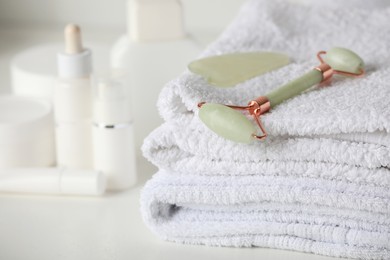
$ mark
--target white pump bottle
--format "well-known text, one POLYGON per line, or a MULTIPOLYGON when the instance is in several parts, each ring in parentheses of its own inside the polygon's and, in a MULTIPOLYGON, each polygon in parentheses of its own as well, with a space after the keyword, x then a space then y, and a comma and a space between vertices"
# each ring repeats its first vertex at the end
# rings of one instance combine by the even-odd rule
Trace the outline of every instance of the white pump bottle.
POLYGON ((122 190, 130 187, 136 184, 137 178, 132 117, 129 98, 130 94, 120 75, 111 75, 106 77, 94 76, 93 125, 94 169, 103 172, 107 178, 107 188, 110 190, 122 190))

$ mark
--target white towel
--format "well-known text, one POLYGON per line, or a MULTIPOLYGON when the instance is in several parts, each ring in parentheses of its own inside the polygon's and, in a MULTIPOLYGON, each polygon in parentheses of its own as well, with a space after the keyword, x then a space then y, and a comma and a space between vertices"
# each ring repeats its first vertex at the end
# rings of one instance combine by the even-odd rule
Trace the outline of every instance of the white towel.
POLYGON ((167 122, 153 132, 145 141, 143 148, 145 156, 161 169, 145 187, 141 201, 144 218, 149 227, 164 239, 186 243, 228 246, 263 246, 296 250, 334 256, 370 259, 390 259, 390 149, 390 111, 388 103, 390 95, 390 29, 389 25, 390 8, 369 11, 359 8, 339 9, 331 7, 304 7, 279 1, 253 0, 244 5, 237 18, 220 37, 201 56, 205 56, 240 51, 266 50, 287 52, 294 62, 285 67, 242 83, 231 89, 219 89, 208 85, 204 79, 187 71, 164 88, 160 96, 158 105, 161 114, 167 122), (316 51, 329 49, 334 46, 350 48, 366 60, 367 75, 361 79, 335 78, 330 87, 314 89, 285 102, 261 118, 270 136, 266 140, 249 145, 239 144, 222 139, 205 127, 197 117, 197 103, 202 101, 244 105, 250 100, 304 73, 317 64, 316 51))
MULTIPOLYGON (((145 222, 155 233, 166 240, 184 243, 240 247, 259 246, 295 250, 332 256, 368 259, 390 259, 390 223, 389 212, 390 192, 387 186, 359 185, 345 181, 317 179, 319 178, 250 175, 244 176, 220 176, 176 175, 160 171, 145 187, 142 194, 142 211, 145 222)), ((329 168, 328 173, 338 174, 329 168)))

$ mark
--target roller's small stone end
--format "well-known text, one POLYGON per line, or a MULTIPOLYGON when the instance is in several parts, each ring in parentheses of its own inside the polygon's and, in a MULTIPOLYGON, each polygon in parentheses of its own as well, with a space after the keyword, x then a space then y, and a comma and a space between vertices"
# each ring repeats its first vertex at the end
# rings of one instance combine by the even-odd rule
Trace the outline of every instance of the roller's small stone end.
POLYGON ((220 136, 224 138, 235 142, 244 143, 249 143, 254 140, 253 135, 256 131, 255 127, 249 119, 241 113, 231 108, 224 105, 212 103, 206 103, 201 106, 199 112, 199 116, 202 122, 211 130, 220 136))
POLYGON ((354 52, 348 49, 340 47, 334 47, 327 51, 327 52, 324 58, 324 61, 332 67, 332 69, 345 72, 358 74, 358 72, 359 74, 363 68, 364 70, 364 62, 362 58, 354 52))

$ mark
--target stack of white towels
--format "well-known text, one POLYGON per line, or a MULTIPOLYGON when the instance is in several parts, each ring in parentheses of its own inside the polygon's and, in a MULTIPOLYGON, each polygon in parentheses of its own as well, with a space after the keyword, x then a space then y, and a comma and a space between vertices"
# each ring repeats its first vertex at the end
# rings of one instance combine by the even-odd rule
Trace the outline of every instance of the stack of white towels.
POLYGON ((164 87, 159 99, 158 108, 166 122, 149 135, 143 146, 144 155, 160 169, 142 190, 141 207, 145 222, 156 234, 166 240, 184 243, 220 246, 248 247, 255 246, 294 250, 332 256, 367 259, 390 259, 390 104, 390 8, 366 10, 358 7, 343 8, 293 5, 282 1, 252 0, 245 4, 234 21, 225 31, 201 56, 248 51, 278 51, 288 54, 292 60, 290 65, 244 82, 232 88, 224 89, 211 86, 201 77, 187 71, 164 87), (235 143, 219 137, 204 126, 198 117, 197 103, 201 101, 245 105, 251 100, 301 75, 317 65, 316 52, 336 46, 348 48, 359 54, 366 62, 367 75, 363 78, 335 78, 329 87, 318 87, 285 102, 261 118, 270 136, 264 141, 256 141, 249 145, 235 143))

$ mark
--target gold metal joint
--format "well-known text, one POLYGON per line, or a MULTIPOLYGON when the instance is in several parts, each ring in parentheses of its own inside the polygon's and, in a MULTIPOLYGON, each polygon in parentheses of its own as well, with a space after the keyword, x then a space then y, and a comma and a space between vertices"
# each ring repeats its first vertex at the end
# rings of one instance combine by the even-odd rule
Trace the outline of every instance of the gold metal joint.
POLYGON ((322 82, 328 81, 333 75, 334 74, 334 70, 326 63, 322 63, 313 69, 320 71, 322 74, 322 82))
POLYGON ((255 107, 253 115, 254 114, 258 116, 259 116, 269 111, 271 107, 270 104, 269 99, 265 96, 261 96, 253 100, 247 105, 255 107))

